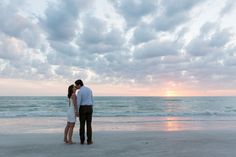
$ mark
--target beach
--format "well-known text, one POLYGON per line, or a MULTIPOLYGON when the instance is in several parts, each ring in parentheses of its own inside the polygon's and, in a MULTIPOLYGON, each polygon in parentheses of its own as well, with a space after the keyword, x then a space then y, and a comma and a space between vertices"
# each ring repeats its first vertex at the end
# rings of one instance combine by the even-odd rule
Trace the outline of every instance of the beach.
POLYGON ((189 121, 175 120, 173 117, 168 120, 158 120, 154 117, 94 117, 93 122, 93 135, 94 145, 79 145, 78 124, 78 122, 74 130, 73 140, 78 143, 73 145, 68 145, 63 143, 63 131, 65 123, 65 118, 61 117, 22 117, 20 118, 1 118, 0 121, 1 125, 0 130, 0 156, 22 157, 35 156, 45 157, 54 156, 60 157, 67 156, 99 156, 112 156, 116 157, 121 156, 148 156, 152 157, 156 156, 175 157, 199 157, 197 156, 232 157, 235 155, 236 151, 235 147, 236 143, 236 134, 235 121, 189 121))

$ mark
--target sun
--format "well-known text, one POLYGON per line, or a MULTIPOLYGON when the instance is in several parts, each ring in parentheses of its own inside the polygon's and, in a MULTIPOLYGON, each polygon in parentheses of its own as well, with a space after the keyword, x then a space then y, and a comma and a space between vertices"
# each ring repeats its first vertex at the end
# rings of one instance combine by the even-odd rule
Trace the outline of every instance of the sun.
POLYGON ((177 96, 176 92, 174 91, 167 90, 165 93, 165 96, 169 97, 173 96, 177 96))

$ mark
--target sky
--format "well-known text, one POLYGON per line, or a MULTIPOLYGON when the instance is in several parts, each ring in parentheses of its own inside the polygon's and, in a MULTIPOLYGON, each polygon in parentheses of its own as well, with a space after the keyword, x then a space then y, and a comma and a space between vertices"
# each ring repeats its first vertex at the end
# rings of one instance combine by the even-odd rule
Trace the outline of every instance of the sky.
POLYGON ((85 85, 91 88, 95 96, 236 96, 236 0, 128 0, 21 0, 1 0, 0 6, 0 96, 62 96, 67 94, 67 88, 78 79, 82 79, 85 85))

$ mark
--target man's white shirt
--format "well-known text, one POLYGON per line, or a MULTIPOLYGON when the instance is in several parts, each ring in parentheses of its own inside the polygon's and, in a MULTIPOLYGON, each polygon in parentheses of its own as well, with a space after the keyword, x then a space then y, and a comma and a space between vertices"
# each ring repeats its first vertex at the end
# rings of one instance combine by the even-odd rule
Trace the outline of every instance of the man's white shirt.
POLYGON ((80 106, 89 105, 93 105, 94 101, 93 102, 93 97, 92 90, 89 88, 85 86, 82 86, 77 93, 77 105, 80 106))

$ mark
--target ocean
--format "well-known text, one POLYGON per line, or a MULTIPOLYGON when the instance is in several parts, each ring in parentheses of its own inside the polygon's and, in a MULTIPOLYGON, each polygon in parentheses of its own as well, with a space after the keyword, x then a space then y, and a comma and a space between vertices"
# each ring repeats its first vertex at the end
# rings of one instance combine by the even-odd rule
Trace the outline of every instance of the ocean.
MULTIPOLYGON (((236 97, 134 97, 114 96, 98 96, 94 98, 94 116, 97 117, 164 117, 162 118, 171 117, 177 117, 180 119, 191 119, 206 120, 210 119, 225 120, 236 120, 236 97)), ((8 96, 10 97, 0 96, 0 118, 21 117, 62 117, 66 115, 66 113, 68 102, 66 97, 62 96, 17 96, 8 96)))

